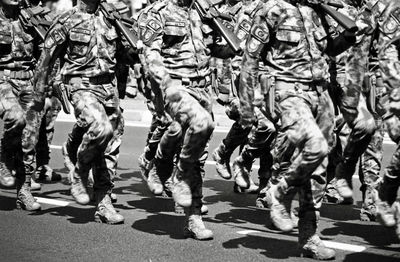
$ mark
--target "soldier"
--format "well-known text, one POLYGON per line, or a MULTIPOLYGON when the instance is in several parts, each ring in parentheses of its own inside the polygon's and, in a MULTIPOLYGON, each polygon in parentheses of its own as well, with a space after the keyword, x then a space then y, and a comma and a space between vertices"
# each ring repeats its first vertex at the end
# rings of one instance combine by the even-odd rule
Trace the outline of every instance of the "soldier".
MULTIPOLYGON (((338 195, 346 202, 352 203, 352 199, 351 178, 355 171, 359 157, 365 152, 371 139, 374 134, 376 128, 373 116, 368 110, 365 97, 359 95, 363 89, 356 89, 362 87, 358 84, 350 82, 345 82, 344 74, 345 68, 341 60, 345 60, 344 57, 336 61, 332 60, 336 64, 330 68, 335 69, 335 65, 339 65, 340 69, 330 74, 336 78, 333 84, 338 95, 336 95, 338 105, 345 121, 351 130, 346 144, 343 145, 343 151, 341 159, 336 167, 335 174, 335 178, 329 185, 332 189, 329 193, 333 199, 337 190, 338 195)), ((353 17, 357 16, 356 9, 360 6, 354 1, 348 1, 352 5, 347 5, 350 9, 347 13, 351 13, 353 17)), ((352 60, 348 59, 347 63, 350 64, 352 60)), ((351 51, 347 57, 351 57, 351 51)))
POLYGON ((163 162, 171 162, 177 151, 177 145, 183 141, 176 166, 173 171, 173 181, 172 192, 175 202, 184 207, 186 216, 185 235, 202 240, 213 239, 213 234, 211 230, 206 229, 201 217, 202 195, 202 168, 201 161, 206 159, 205 149, 214 127, 209 89, 210 83, 210 72, 209 63, 211 54, 223 58, 233 56, 232 50, 216 44, 214 40, 215 34, 211 27, 203 23, 197 12, 191 8, 192 0, 165 0, 153 5, 149 10, 146 26, 141 33, 141 38, 145 45, 144 52, 145 66, 153 83, 152 88, 155 95, 164 99, 164 103, 162 105, 174 121, 170 124, 159 145, 154 163, 158 174, 169 176, 164 168, 163 162))
POLYGON ((274 78, 272 87, 275 92, 270 94, 275 96, 275 109, 269 110, 277 113, 280 121, 279 130, 296 149, 288 167, 279 182, 269 188, 267 192, 272 202, 271 211, 271 218, 275 226, 284 231, 292 230, 293 224, 289 213, 292 200, 285 197, 293 190, 298 190, 300 195, 299 224, 299 246, 301 255, 318 259, 331 259, 335 257, 335 251, 324 246, 317 233, 317 225, 319 218, 319 212, 326 184, 326 175, 327 155, 329 150, 328 143, 332 138, 334 114, 333 107, 327 89, 329 78, 329 67, 325 59, 325 55, 337 56, 340 52, 339 48, 343 45, 349 46, 353 36, 349 34, 343 34, 336 38, 329 36, 320 15, 302 1, 280 0, 270 0, 258 11, 247 41, 242 66, 240 81, 240 93, 242 113, 240 123, 245 126, 253 124, 254 114, 253 107, 254 89, 257 84, 259 61, 261 60, 270 65, 271 74, 274 78))
MULTIPOLYGON (((392 140, 398 144, 400 136, 399 127, 400 122, 399 119, 400 113, 399 109, 400 93, 399 89, 400 81, 400 74, 399 69, 400 63, 398 54, 399 44, 398 40, 400 36, 400 2, 387 0, 367 0, 364 6, 360 13, 360 20, 368 26, 362 40, 354 49, 354 62, 351 69, 354 74, 350 75, 349 80, 353 83, 361 83, 366 74, 367 57, 369 57, 371 48, 376 51, 379 64, 379 71, 381 75, 384 88, 377 107, 387 110, 383 117, 384 123, 388 133, 392 140)), ((395 152, 388 167, 385 169, 383 182, 379 189, 379 193, 375 197, 376 212, 377 218, 382 224, 388 227, 393 227, 397 225, 397 233, 400 239, 400 209, 398 209, 398 203, 395 203, 397 194, 400 184, 400 172, 399 146, 395 152)))
POLYGON ((99 10, 99 0, 78 1, 78 5, 58 18, 53 25, 47 35, 35 78, 35 84, 36 90, 35 101, 37 108, 41 109, 44 105, 46 91, 46 85, 55 60, 59 58, 62 66, 60 73, 62 83, 53 83, 53 89, 61 85, 66 89, 68 98, 73 106, 77 122, 69 136, 66 148, 69 158, 76 161, 72 173, 71 193, 78 204, 87 204, 90 200, 86 189, 89 170, 93 167, 94 187, 97 207, 95 214, 95 221, 111 224, 124 223, 124 218, 114 208, 111 202, 110 194, 113 187, 112 179, 115 174, 119 148, 121 141, 120 137, 123 132, 123 121, 119 104, 119 99, 115 76, 116 59, 131 58, 134 53, 126 48, 124 41, 119 36, 114 26, 108 22, 99 10))
POLYGON ((34 162, 34 149, 37 139, 37 132, 40 122, 41 112, 31 111, 33 91, 32 78, 37 56, 40 52, 39 47, 39 38, 33 28, 26 28, 18 18, 20 14, 20 9, 18 1, 6 0, 1 1, 0 22, 3 32, 0 36, 0 53, 1 67, 0 72, 1 78, 2 106, 1 113, 5 123, 4 136, 2 142, 1 167, 2 183, 8 185, 12 185, 11 170, 16 170, 17 204, 17 208, 29 210, 38 210, 42 207, 36 202, 31 193, 31 180, 34 170, 33 166, 34 162))
MULTIPOLYGON (((244 129, 238 124, 239 112, 239 100, 236 95, 238 87, 238 81, 240 70, 241 57, 238 56, 233 59, 231 65, 224 60, 219 85, 218 101, 226 107, 226 113, 230 119, 235 121, 230 130, 227 136, 213 152, 213 158, 216 162, 217 173, 223 178, 230 179, 233 173, 236 181, 234 187, 235 192, 255 193, 259 189, 249 176, 254 159, 258 157, 262 156, 261 165, 259 172, 261 189, 267 183, 268 177, 267 173, 270 168, 267 163, 268 159, 269 150, 264 147, 269 146, 273 139, 275 130, 273 125, 264 115, 262 111, 262 102, 260 102, 260 106, 256 109, 257 121, 255 121, 255 127, 247 144, 242 141, 247 141, 251 128, 244 129), (234 150, 241 145, 245 145, 241 154, 233 163, 233 171, 230 170, 230 158, 234 150), (238 180, 241 185, 238 185, 238 180)), ((250 27, 255 14, 261 5, 258 1, 254 1, 248 6, 243 6, 242 2, 228 1, 221 9, 221 11, 231 16, 235 23, 232 27, 240 40, 244 43, 248 35, 250 27), (234 6, 231 2, 235 2, 234 6)), ((264 94, 261 94, 257 97, 259 98, 264 94)), ((263 72, 260 76, 266 73, 261 70, 263 72)), ((263 100, 263 98, 257 100, 263 100)))
MULTIPOLYGON (((39 133, 38 142, 36 146, 36 166, 35 177, 38 181, 43 182, 53 182, 61 180, 61 175, 54 172, 52 168, 49 166, 50 156, 51 151, 50 146, 53 139, 55 129, 55 122, 59 113, 61 110, 61 105, 60 101, 56 97, 49 94, 46 98, 43 118, 40 126, 39 133)), ((58 0, 50 0, 46 1, 42 1, 42 5, 48 8, 51 12, 49 15, 53 20, 60 14, 57 9, 58 0)), ((54 76, 55 78, 59 68, 59 63, 56 63, 57 70, 54 70, 53 78, 54 76)))

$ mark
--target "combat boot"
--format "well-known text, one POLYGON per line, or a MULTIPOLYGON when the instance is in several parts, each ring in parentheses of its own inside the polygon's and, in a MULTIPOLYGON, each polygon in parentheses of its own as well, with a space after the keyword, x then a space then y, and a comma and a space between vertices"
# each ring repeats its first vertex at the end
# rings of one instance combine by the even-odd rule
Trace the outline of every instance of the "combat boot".
POLYGON ((86 188, 87 180, 85 184, 84 182, 80 176, 80 175, 73 171, 73 175, 69 176, 72 177, 71 186, 71 194, 77 203, 84 205, 88 204, 91 201, 86 188))
MULTIPOLYGON (((232 171, 235 179, 235 183, 240 187, 244 189, 248 189, 250 186, 250 179, 249 177, 250 173, 250 169, 246 164, 241 156, 238 156, 234 161, 232 165, 232 171)), ((250 165, 252 164, 251 162, 250 165)))
POLYGON ((50 182, 54 182, 61 181, 62 178, 60 174, 58 174, 48 165, 42 165, 37 168, 35 172, 35 177, 36 177, 38 181, 50 183, 50 182))
POLYGON ((212 155, 213 159, 216 163, 216 168, 218 176, 219 175, 223 178, 228 180, 232 178, 229 161, 230 161, 230 156, 231 156, 227 151, 225 145, 221 142, 219 146, 215 149, 212 155))
POLYGON ((362 186, 362 190, 361 188, 363 201, 362 206, 360 212, 360 220, 363 221, 376 221, 376 207, 374 199, 378 194, 378 190, 377 192, 376 186, 372 186, 368 185, 366 186, 362 186))
POLYGON ((186 178, 185 180, 183 176, 183 171, 182 171, 176 166, 173 173, 173 179, 172 177, 173 182, 172 193, 174 201, 179 205, 185 207, 190 207, 192 204, 192 194, 191 189, 186 178))
POLYGON ((200 208, 194 207, 185 208, 186 221, 185 222, 186 224, 184 228, 184 236, 187 237, 191 237, 198 240, 209 240, 213 239, 213 232, 205 227, 205 226, 200 213, 200 208))
POLYGON ((235 183, 233 189, 235 193, 253 194, 257 194, 259 189, 259 185, 258 187, 250 177, 249 179, 250 183, 250 187, 246 189, 244 188, 242 188, 235 183))
POLYGON ((146 159, 145 154, 146 153, 143 153, 139 156, 138 161, 138 162, 142 177, 145 182, 147 182, 149 173, 152 167, 152 161, 146 159))
POLYGON ((41 189, 41 184, 36 182, 32 177, 31 180, 31 191, 40 191, 41 189))
POLYGON ((96 192, 96 195, 97 209, 95 213, 95 221, 99 223, 114 224, 120 224, 124 223, 124 217, 117 212, 114 208, 111 202, 111 199, 108 193, 102 192, 96 192))
POLYGON ((301 257, 307 257, 319 260, 330 260, 335 258, 335 251, 325 246, 319 237, 317 233, 317 226, 320 216, 318 211, 310 211, 303 210, 302 214, 299 221, 299 249, 301 257))
POLYGON ((16 203, 17 209, 31 211, 36 211, 41 209, 41 206, 36 200, 31 193, 30 187, 31 183, 31 175, 27 175, 26 174, 25 179, 18 179, 16 180, 17 186, 17 199, 16 203))
POLYGON ((13 188, 15 185, 16 180, 12 173, 3 161, 0 161, 0 184, 2 187, 9 188, 13 188))
POLYGON ((164 190, 164 187, 162 183, 158 173, 158 168, 156 163, 155 165, 153 165, 148 174, 147 181, 147 185, 149 189, 153 194, 157 196, 162 194, 164 190))
POLYGON ((335 177, 327 186, 326 191, 324 197, 324 202, 329 203, 331 203, 343 205, 349 205, 353 204, 353 200, 354 201, 352 197, 347 198, 343 198, 338 192, 336 184, 337 180, 335 177))
POLYGON ((300 256, 303 257, 312 258, 318 260, 333 260, 335 257, 335 251, 325 246, 317 234, 315 234, 307 240, 307 241, 304 245, 300 245, 300 256))
POLYGON ((376 203, 376 217, 377 219, 380 223, 381 224, 386 227, 393 227, 396 225, 395 212, 395 211, 392 206, 389 205, 386 201, 378 200, 376 203))
POLYGON ((352 198, 353 194, 353 192, 349 184, 345 178, 340 178, 336 180, 335 187, 339 195, 345 199, 347 199, 352 198))
POLYGON ((289 189, 287 184, 285 180, 281 179, 278 184, 271 186, 266 193, 268 201, 271 203, 270 211, 270 215, 272 222, 276 228, 284 232, 289 232, 293 230, 293 223, 290 214, 290 208, 285 201, 285 196, 289 189))

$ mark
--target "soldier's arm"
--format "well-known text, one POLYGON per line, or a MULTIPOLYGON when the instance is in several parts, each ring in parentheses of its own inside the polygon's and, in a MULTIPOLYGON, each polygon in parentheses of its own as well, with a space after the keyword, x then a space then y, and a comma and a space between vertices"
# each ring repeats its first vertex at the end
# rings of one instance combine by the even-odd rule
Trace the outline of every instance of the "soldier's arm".
POLYGON ((157 88, 163 89, 166 85, 170 79, 168 71, 164 65, 163 60, 161 53, 162 46, 163 40, 163 27, 160 19, 150 18, 147 23, 146 27, 143 31, 141 35, 141 39, 145 46, 143 50, 143 60, 142 62, 147 71, 148 74, 154 84, 152 87, 157 88))
POLYGON ((254 116, 253 110, 254 90, 258 83, 259 62, 261 53, 269 39, 269 35, 270 35, 266 20, 263 16, 256 16, 248 38, 246 44, 242 61, 241 71, 240 75, 239 94, 241 109, 241 126, 247 126, 252 124, 254 116))
POLYGON ((35 109, 40 110, 42 109, 46 95, 48 91, 47 89, 52 87, 48 87, 48 80, 57 58, 61 55, 65 48, 66 34, 64 29, 62 25, 57 25, 52 27, 48 33, 44 42, 43 50, 39 59, 37 65, 34 77, 35 97, 34 95, 35 109))

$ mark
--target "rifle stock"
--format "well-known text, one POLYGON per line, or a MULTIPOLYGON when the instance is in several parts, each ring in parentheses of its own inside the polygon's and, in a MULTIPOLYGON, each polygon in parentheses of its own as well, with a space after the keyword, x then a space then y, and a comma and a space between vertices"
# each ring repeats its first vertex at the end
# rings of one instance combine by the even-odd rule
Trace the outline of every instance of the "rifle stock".
POLYGON ((333 3, 329 3, 327 4, 319 4, 319 6, 323 12, 324 12, 333 18, 340 25, 345 29, 350 32, 355 32, 359 29, 358 28, 354 20, 351 19, 345 15, 337 11, 330 6, 334 6, 337 7, 341 5, 336 5, 333 3))
POLYGON ((221 15, 217 9, 207 0, 196 0, 194 4, 195 8, 202 20, 210 20, 228 44, 232 49, 233 51, 237 53, 241 51, 240 42, 236 35, 223 24, 220 17, 226 19, 225 16, 221 15))
POLYGON ((116 9, 115 7, 103 1, 103 2, 100 3, 100 9, 103 14, 107 20, 114 24, 118 31, 123 35, 130 45, 132 47, 135 49, 137 48, 138 39, 137 35, 136 35, 126 26, 127 20, 126 18, 122 18, 120 14, 116 9))

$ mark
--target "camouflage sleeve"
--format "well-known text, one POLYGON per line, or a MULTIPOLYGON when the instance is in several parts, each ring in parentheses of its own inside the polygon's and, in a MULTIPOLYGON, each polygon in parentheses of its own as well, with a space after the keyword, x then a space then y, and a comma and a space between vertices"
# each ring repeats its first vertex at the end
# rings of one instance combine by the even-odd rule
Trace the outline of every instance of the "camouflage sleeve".
POLYGON ((54 24, 51 28, 47 34, 44 43, 43 50, 39 59, 37 65, 34 77, 35 96, 34 100, 37 110, 41 110, 42 105, 44 105, 44 102, 47 92, 49 76, 51 75, 51 71, 54 69, 54 65, 57 59, 63 51, 67 37, 65 28, 60 24, 54 24))
POLYGON ((155 16, 157 15, 153 15, 148 18, 146 27, 141 31, 140 38, 144 44, 143 53, 143 60, 142 62, 147 71, 148 75, 158 88, 164 88, 166 81, 170 80, 168 71, 164 65, 163 60, 161 53, 163 42, 163 24, 160 17, 155 16))
POLYGON ((269 40, 270 33, 268 27, 267 22, 264 16, 256 16, 248 38, 246 44, 242 61, 239 89, 238 95, 240 100, 241 112, 241 117, 240 121, 242 126, 247 126, 253 124, 254 112, 253 114, 254 107, 253 103, 254 97, 254 90, 258 83, 258 79, 259 63, 261 52, 264 48, 265 45, 269 40))

